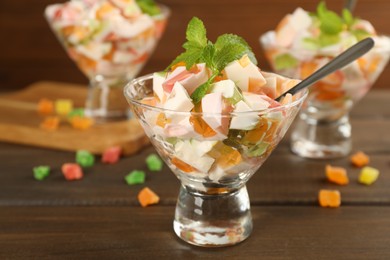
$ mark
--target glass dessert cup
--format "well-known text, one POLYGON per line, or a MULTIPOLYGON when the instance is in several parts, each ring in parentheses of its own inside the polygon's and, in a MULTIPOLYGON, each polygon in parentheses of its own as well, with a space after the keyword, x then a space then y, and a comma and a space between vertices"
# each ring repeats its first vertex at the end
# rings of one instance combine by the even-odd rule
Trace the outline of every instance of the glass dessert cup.
MULTIPOLYGON (((118 36, 115 31, 120 27, 117 17, 112 20, 101 18, 91 18, 91 14, 79 14, 75 11, 69 12, 64 15, 69 20, 54 20, 59 11, 55 11, 56 5, 46 7, 45 16, 50 26, 69 56, 89 80, 89 87, 85 107, 85 115, 93 118, 99 122, 122 120, 129 117, 128 105, 123 96, 123 87, 138 74, 152 54, 165 29, 170 13, 170 9, 160 4, 161 13, 150 18, 146 27, 144 20, 132 23, 134 27, 123 31, 130 32, 134 29, 138 33, 130 33, 124 37, 125 32, 118 36), (75 22, 73 16, 82 16, 84 20, 75 22), (145 26, 142 30, 137 28, 145 26)), ((102 0, 101 3, 110 2, 102 0)))
POLYGON ((178 197, 173 225, 175 232, 179 238, 193 245, 208 247, 217 247, 233 245, 246 239, 252 231, 252 222, 249 197, 246 188, 246 183, 264 162, 283 137, 297 113, 307 94, 303 91, 294 96, 294 101, 288 104, 273 108, 257 111, 235 113, 231 112, 226 114, 194 112, 182 112, 170 110, 153 106, 153 75, 146 75, 130 82, 124 89, 124 94, 132 109, 135 116, 140 122, 155 148, 165 162, 181 182, 180 192, 178 197), (213 118, 228 123, 233 120, 254 120, 256 125, 252 130, 240 130, 228 129, 224 132, 215 132, 204 121, 213 118))
MULTIPOLYGON (((299 156, 309 158, 336 158, 348 155, 352 149, 351 134, 352 130, 349 118, 349 114, 354 105, 367 93, 381 73, 389 60, 390 52, 390 38, 384 36, 382 46, 376 46, 366 54, 346 67, 331 74, 311 86, 308 97, 303 104, 291 135, 291 150, 299 156)), ((268 60, 276 73, 286 76, 304 79, 333 58, 343 51, 329 49, 315 52, 301 49, 286 49, 273 44, 274 32, 268 32, 261 37, 260 41, 268 60), (297 62, 286 68, 278 68, 275 61, 279 55, 292 55, 297 62)))

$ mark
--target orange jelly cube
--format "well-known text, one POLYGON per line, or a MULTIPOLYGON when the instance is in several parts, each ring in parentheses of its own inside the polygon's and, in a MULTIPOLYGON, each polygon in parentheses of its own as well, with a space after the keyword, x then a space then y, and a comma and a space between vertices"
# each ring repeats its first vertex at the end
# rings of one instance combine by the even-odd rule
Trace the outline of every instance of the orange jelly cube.
POLYGON ((93 124, 94 123, 93 119, 85 117, 75 116, 69 120, 73 128, 83 130, 90 128, 93 124))
POLYGON ((182 171, 187 173, 195 171, 195 168, 194 168, 188 164, 184 162, 176 157, 174 157, 171 159, 171 163, 176 166, 176 167, 182 171))
POLYGON ((49 115, 53 113, 54 111, 54 102, 48 99, 44 98, 43 98, 39 100, 38 105, 38 113, 42 115, 49 115))
POLYGON ((259 122, 254 129, 247 132, 243 138, 243 143, 248 144, 255 144, 261 140, 264 136, 268 129, 268 122, 265 118, 261 117, 259 121, 259 122))
POLYGON ((138 200, 142 207, 146 207, 153 204, 157 204, 158 203, 160 199, 159 196, 150 189, 148 187, 144 187, 139 193, 138 196, 138 200))
POLYGON ((195 131, 200 134, 204 137, 211 137, 216 135, 217 133, 200 117, 191 115, 190 120, 190 122, 193 126, 195 131))
POLYGON ((57 130, 59 125, 60 121, 59 117, 55 116, 52 116, 45 118, 43 122, 40 125, 41 128, 43 129, 52 131, 57 130))
POLYGON ((325 170, 327 179, 331 182, 340 185, 345 185, 349 183, 349 180, 347 174, 346 169, 345 169, 341 167, 334 167, 330 165, 326 165, 326 166, 325 170))
POLYGON ((157 117, 156 121, 156 125, 157 125, 163 128, 167 125, 165 124, 169 124, 171 121, 171 119, 166 118, 165 114, 164 113, 160 113, 157 117))
POLYGON ((327 207, 336 208, 340 206, 341 204, 341 195, 339 191, 337 190, 325 190, 323 189, 319 191, 318 197, 319 203, 321 207, 327 207))
POLYGON ((208 154, 212 157, 216 159, 216 163, 222 168, 229 168, 239 164, 242 160, 242 156, 241 156, 240 152, 235 149, 220 142, 220 143, 216 144, 214 147, 208 154))
POLYGON ((369 160, 370 162, 369 156, 364 153, 360 151, 356 152, 358 153, 353 154, 350 158, 352 164, 357 167, 363 167, 369 164, 369 160))

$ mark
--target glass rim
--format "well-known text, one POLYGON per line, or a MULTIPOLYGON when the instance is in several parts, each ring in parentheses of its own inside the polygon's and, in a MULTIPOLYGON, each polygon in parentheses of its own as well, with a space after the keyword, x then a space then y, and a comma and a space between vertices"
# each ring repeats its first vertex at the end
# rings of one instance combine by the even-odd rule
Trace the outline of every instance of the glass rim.
MULTIPOLYGON (((149 16, 154 20, 164 20, 169 18, 171 14, 171 9, 166 5, 160 3, 156 4, 161 8, 161 13, 151 16, 153 15, 147 15, 149 16)), ((51 6, 56 5, 60 5, 66 3, 66 2, 62 3, 53 3, 46 6, 45 5, 44 13, 45 14, 43 14, 45 18, 49 23, 50 27, 51 25, 51 17, 49 17, 47 13, 47 9, 51 6)))
POLYGON ((249 116, 254 114, 259 115, 259 114, 264 115, 272 112, 276 112, 285 111, 291 108, 299 106, 306 98, 309 92, 307 88, 298 92, 301 93, 301 96, 292 102, 286 104, 282 104, 278 107, 268 108, 260 110, 255 110, 240 112, 216 113, 210 113, 190 111, 180 111, 163 108, 145 104, 136 99, 131 96, 131 90, 132 86, 140 82, 144 82, 153 79, 153 74, 149 74, 142 76, 138 77, 132 80, 126 84, 123 91, 125 96, 128 101, 132 105, 154 111, 156 112, 167 113, 182 115, 205 116, 217 116, 221 117, 242 116, 249 116))

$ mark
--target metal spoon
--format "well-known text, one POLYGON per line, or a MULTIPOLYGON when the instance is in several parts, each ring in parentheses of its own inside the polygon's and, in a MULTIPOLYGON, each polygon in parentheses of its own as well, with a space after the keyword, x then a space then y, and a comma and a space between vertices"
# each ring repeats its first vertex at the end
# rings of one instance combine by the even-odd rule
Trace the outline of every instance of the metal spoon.
POLYGON ((275 99, 276 101, 280 101, 280 99, 289 93, 293 95, 305 88, 310 86, 319 80, 331 73, 347 65, 360 57, 366 53, 374 46, 374 42, 372 38, 366 38, 351 47, 333 59, 328 63, 316 71, 311 75, 292 88, 287 91, 275 99))
POLYGON ((347 0, 346 2, 345 0, 344 8, 349 10, 352 14, 357 3, 357 0, 347 0))

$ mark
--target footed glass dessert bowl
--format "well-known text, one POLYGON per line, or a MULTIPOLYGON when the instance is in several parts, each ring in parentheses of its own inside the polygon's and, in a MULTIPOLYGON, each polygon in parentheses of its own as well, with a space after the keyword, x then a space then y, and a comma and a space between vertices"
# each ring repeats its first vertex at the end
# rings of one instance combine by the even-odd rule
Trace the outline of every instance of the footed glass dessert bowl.
POLYGON ((352 131, 349 119, 349 114, 354 105, 369 91, 387 64, 390 56, 390 37, 378 35, 372 25, 367 21, 353 17, 346 9, 341 17, 326 8, 323 2, 317 7, 317 12, 312 15, 299 7, 292 13, 285 16, 275 30, 266 33, 260 37, 260 41, 269 62, 276 73, 294 78, 303 79, 310 75, 322 66, 357 42, 366 37, 371 37, 375 42, 374 48, 366 54, 349 65, 327 76, 310 87, 309 95, 302 107, 291 137, 291 150, 300 156, 310 158, 336 158, 348 155, 351 150, 351 135, 352 131))
POLYGON ((137 75, 151 55, 165 29, 170 12, 168 7, 154 3, 154 1, 132 1, 118 0, 114 1, 102 0, 73 0, 64 3, 49 5, 45 11, 45 16, 51 28, 65 49, 69 56, 89 79, 89 90, 85 106, 85 115, 99 121, 107 121, 124 119, 128 118, 128 106, 126 101, 123 97, 123 86, 137 75))
MULTIPOLYGON (((219 107, 217 99, 212 99, 213 95, 220 95, 221 89, 217 83, 212 89, 211 93, 202 98, 202 105, 197 105, 193 108, 186 108, 185 102, 175 99, 181 96, 179 84, 175 86, 163 105, 159 104, 159 99, 156 94, 156 84, 165 80, 170 81, 156 73, 135 79, 125 87, 124 94, 154 147, 168 166, 181 182, 180 191, 177 202, 173 225, 175 233, 182 239, 191 244, 208 247, 216 247, 233 245, 242 241, 249 236, 253 228, 250 207, 250 202, 246 187, 246 183, 265 161, 283 137, 297 113, 307 93, 302 91, 294 96, 285 104, 266 99, 272 104, 265 109, 237 112, 227 109, 222 112, 207 112, 207 100, 211 100, 210 106, 219 107), (182 111, 168 109, 166 104, 171 104, 170 99, 181 105, 182 111)), ((238 100, 229 99, 238 106, 240 94, 236 93, 238 100)), ((260 97, 257 102, 264 103, 260 97)))

